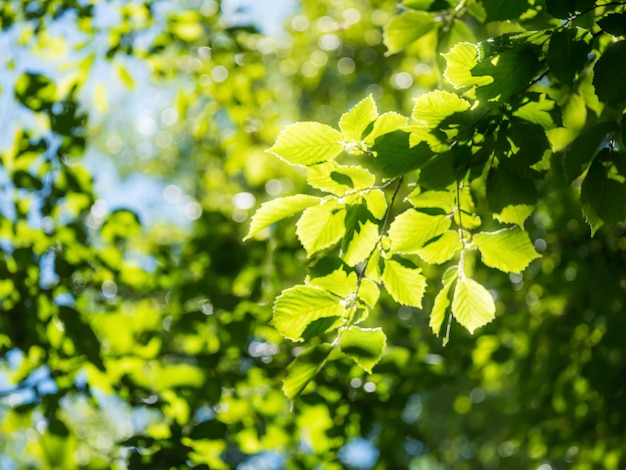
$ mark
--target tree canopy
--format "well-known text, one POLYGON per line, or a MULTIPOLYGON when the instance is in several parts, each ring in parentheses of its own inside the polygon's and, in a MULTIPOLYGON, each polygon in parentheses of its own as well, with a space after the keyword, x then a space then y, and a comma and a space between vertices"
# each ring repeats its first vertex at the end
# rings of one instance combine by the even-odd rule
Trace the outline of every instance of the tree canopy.
POLYGON ((257 17, 254 4, 207 0, 78 1, 8 0, 0 3, 0 43, 5 51, 0 79, 0 351, 0 468, 100 469, 439 468, 623 468, 626 464, 625 354, 622 337, 626 291, 626 134, 623 123, 626 104, 626 2, 534 0, 302 0, 257 17))

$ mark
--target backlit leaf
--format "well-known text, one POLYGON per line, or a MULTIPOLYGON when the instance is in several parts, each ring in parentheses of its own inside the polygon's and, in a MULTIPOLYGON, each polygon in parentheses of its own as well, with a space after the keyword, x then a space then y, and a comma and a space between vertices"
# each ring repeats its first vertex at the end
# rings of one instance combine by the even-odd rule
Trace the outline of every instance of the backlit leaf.
POLYGON ((370 124, 376 120, 378 113, 376 105, 371 95, 370 95, 358 103, 349 111, 341 116, 339 124, 344 139, 348 141, 361 141, 364 133, 370 124))
POLYGON ((384 269, 382 275, 382 280, 385 287, 391 296, 400 304, 420 308, 422 307, 422 300, 426 285, 426 278, 421 274, 421 270, 410 261, 397 257, 393 257, 384 261, 384 269))
POLYGON ((366 372, 371 373, 373 368, 378 362, 382 356, 386 345, 386 337, 381 328, 361 328, 353 326, 342 333, 340 338, 339 345, 342 352, 352 358, 356 364, 363 368, 366 372))
POLYGON ((295 214, 315 204, 319 204, 321 200, 317 197, 299 194, 265 202, 256 212, 252 218, 249 231, 244 240, 248 239, 256 233, 268 226, 278 221, 295 214))
POLYGON ((311 165, 334 159, 344 150, 341 133, 335 129, 324 124, 313 122, 302 122, 290 125, 285 128, 278 137, 275 143, 268 151, 291 164, 298 165, 311 165))
POLYGON ((492 296, 482 285, 471 279, 460 276, 457 280, 454 292, 452 304, 452 314, 460 324, 473 334, 476 329, 481 327, 493 320, 495 317, 495 304, 492 296))
POLYGON ((417 121, 419 125, 422 125, 430 129, 436 129, 442 121, 456 113, 465 111, 471 106, 467 101, 455 94, 441 90, 435 90, 419 97, 414 106, 412 113, 412 118, 417 121))
POLYGON ((345 233, 345 228, 344 221, 346 213, 345 207, 334 200, 319 205, 310 207, 306 209, 296 224, 296 233, 299 239, 309 256, 317 252, 333 245, 339 241, 345 233))
POLYGON ((291 363, 287 368, 287 374, 283 382, 282 389, 288 399, 293 400, 304 390, 307 385, 322 368, 328 360, 333 350, 333 346, 329 344, 324 343, 312 347, 299 354, 291 363))
POLYGON ((363 194, 363 198, 367 206, 368 211, 377 219, 382 219, 387 211, 387 202, 383 191, 379 189, 373 189, 363 194))
POLYGON ((435 216, 422 213, 413 209, 409 209, 396 217, 390 226, 388 235, 391 241, 391 251, 397 253, 414 253, 425 245, 431 239, 444 233, 451 225, 450 219, 442 215, 435 216))
POLYGON ((272 320, 272 324, 283 336, 294 341, 302 341, 304 332, 308 325, 317 320, 324 318, 334 317, 341 318, 346 310, 341 303, 341 298, 317 287, 305 285, 300 285, 284 290, 274 303, 274 312, 272 320))
POLYGON ((450 260, 464 247, 460 240, 458 232, 454 231, 446 231, 443 235, 419 249, 415 252, 425 261, 432 264, 440 264, 450 260))
POLYGON ((379 228, 377 222, 363 204, 349 207, 347 213, 345 221, 346 227, 346 233, 343 239, 342 246, 342 258, 348 265, 353 266, 366 259, 375 247, 379 236, 379 228))
POLYGON ((435 335, 439 335, 445 316, 446 311, 450 304, 449 292, 457 278, 458 270, 455 266, 446 271, 443 276, 443 286, 435 298, 429 321, 429 325, 435 335))
POLYGON ((368 188, 374 185, 375 181, 375 177, 366 169, 356 166, 348 166, 340 165, 333 160, 314 165, 307 168, 307 183, 313 187, 340 196, 346 195, 346 193, 368 188))
POLYGON ((498 269, 505 272, 520 272, 524 270, 531 261, 541 256, 536 252, 530 239, 526 232, 516 227, 511 229, 506 229, 495 232, 487 233, 485 232, 474 235, 473 242, 481 252, 482 260, 485 265, 498 269))
POLYGON ((392 18, 384 28, 383 41, 388 50, 388 53, 394 53, 403 49, 433 29, 435 24, 433 15, 425 12, 408 10, 392 18))
POLYGON ((379 116, 374 123, 372 130, 366 137, 365 142, 368 145, 372 145, 377 138, 381 136, 400 129, 407 124, 408 119, 404 116, 395 112, 388 112, 379 116))
POLYGON ((478 62, 479 53, 477 45, 465 42, 462 42, 454 46, 449 52, 441 55, 446 59, 447 64, 444 74, 445 77, 456 89, 470 87, 477 85, 486 85, 493 82, 493 78, 489 76, 479 76, 473 75, 471 71, 478 62))

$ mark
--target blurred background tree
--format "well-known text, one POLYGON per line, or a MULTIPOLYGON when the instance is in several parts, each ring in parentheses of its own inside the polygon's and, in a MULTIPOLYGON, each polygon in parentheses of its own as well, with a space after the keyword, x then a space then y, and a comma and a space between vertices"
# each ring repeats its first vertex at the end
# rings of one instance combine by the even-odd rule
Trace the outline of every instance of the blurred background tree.
MULTIPOLYGON (((473 43, 510 32, 554 30, 574 20, 577 34, 592 34, 597 44, 568 85, 550 77, 536 84, 558 105, 564 123, 554 138, 568 144, 600 121, 620 121, 624 108, 605 106, 592 85, 592 63, 612 43, 623 56, 624 8, 618 1, 602 9, 592 1, 575 1, 571 11, 551 1, 433 1, 337 0, 285 2, 170 1, 99 1, 7 0, 0 7, 0 43, 4 49, 0 88, 0 303, 0 370, 0 468, 258 469, 285 468, 542 468, 624 468, 626 434, 624 332, 626 241, 623 217, 591 234, 578 202, 580 181, 572 183, 554 170, 538 184, 539 203, 525 226, 542 257, 521 274, 508 275, 484 267, 477 275, 496 297, 497 319, 473 335, 453 324, 447 347, 429 331, 428 316, 440 284, 430 282, 422 309, 401 307, 384 295, 367 324, 382 327, 388 339, 386 353, 370 375, 345 358, 329 363, 300 397, 290 404, 280 388, 288 365, 303 348, 283 338, 270 324, 272 302, 282 289, 302 281, 307 261, 292 224, 283 223, 243 244, 253 210, 271 198, 307 191, 304 174, 265 152, 288 123, 310 120, 333 123, 350 107, 371 93, 381 110, 409 114, 415 99, 429 90, 449 87, 442 55, 461 41, 473 43)), ((552 64, 576 60, 554 46, 552 64)), ((623 177, 607 203, 622 204, 623 177)), ((622 134, 611 145, 623 166, 622 134)), ((428 278, 441 277, 442 268, 426 266, 428 278)), ((476 209, 489 218, 488 207, 476 209)))

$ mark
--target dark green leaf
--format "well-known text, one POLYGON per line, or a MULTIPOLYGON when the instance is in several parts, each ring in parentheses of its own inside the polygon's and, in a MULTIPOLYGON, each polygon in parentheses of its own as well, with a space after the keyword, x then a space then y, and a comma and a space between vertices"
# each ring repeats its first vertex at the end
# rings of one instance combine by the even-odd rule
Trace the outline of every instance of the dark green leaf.
POLYGON ((622 40, 609 46, 599 58, 594 67, 594 73, 593 84, 595 88, 597 96, 606 104, 620 107, 626 100, 626 89, 623 78, 626 76, 626 40, 622 40))
POLYGON ((532 213, 533 208, 537 201, 538 195, 535 185, 531 180, 511 171, 506 165, 501 165, 496 168, 492 168, 488 175, 486 185, 486 194, 489 205, 496 219, 504 223, 515 223, 522 228, 526 218, 532 213))
POLYGON ((516 19, 530 7, 527 0, 483 0, 482 3, 487 14, 486 21, 496 21, 516 19))
POLYGON ((89 324, 85 322, 77 310, 71 307, 61 306, 59 309, 59 316, 65 327, 66 334, 73 342, 77 351, 87 357, 87 359, 99 369, 105 372, 105 367, 100 354, 101 349, 101 345, 99 340, 96 336, 89 324))
POLYGON ((597 23, 600 28, 604 31, 610 34, 617 36, 622 36, 626 35, 626 13, 612 13, 600 19, 597 23))
POLYGON ((616 125, 610 122, 603 122, 588 129, 579 135, 572 143, 564 156, 564 169, 567 179, 571 182, 583 173, 598 152, 600 146, 607 136, 616 125))
POLYGON ((599 227, 605 224, 614 224, 626 219, 626 184, 622 181, 612 178, 604 162, 598 157, 592 164, 582 184, 580 197, 583 213, 590 226, 593 235, 599 227))
POLYGON ((547 54, 547 62, 551 73, 561 82, 568 85, 572 84, 576 76, 583 68, 589 60, 588 55, 591 51, 590 33, 580 28, 568 28, 557 32, 552 35, 550 41, 547 54))
POLYGON ((410 134, 406 132, 398 130, 378 137, 372 147, 375 157, 368 157, 368 163, 384 177, 392 177, 399 176, 411 171, 418 169, 432 157, 433 153, 427 143, 423 142, 413 147, 409 146, 410 134))
POLYGON ((317 373, 318 373, 328 360, 333 350, 333 346, 329 344, 320 344, 301 352, 287 368, 287 374, 284 380, 282 389, 285 394, 290 400, 294 400, 304 389, 317 373))

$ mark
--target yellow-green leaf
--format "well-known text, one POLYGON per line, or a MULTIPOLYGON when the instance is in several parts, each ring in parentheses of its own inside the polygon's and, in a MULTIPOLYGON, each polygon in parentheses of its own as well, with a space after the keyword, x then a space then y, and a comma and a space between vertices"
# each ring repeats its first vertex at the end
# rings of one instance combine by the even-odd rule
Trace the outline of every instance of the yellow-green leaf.
POLYGON ((527 233, 517 227, 510 229, 504 229, 496 232, 476 234, 473 238, 473 243, 477 246, 481 253, 483 263, 488 266, 498 269, 505 272, 520 272, 524 270, 531 261, 540 257, 534 248, 527 233))
POLYGON ((339 126, 346 141, 353 142, 360 142, 366 129, 377 118, 378 114, 376 104, 370 95, 358 103, 350 110, 342 115, 339 122, 339 126))
POLYGON ((472 335, 476 329, 483 326, 491 321, 495 318, 495 304, 492 296, 482 285, 471 279, 462 277, 457 280, 452 303, 452 313, 459 323, 466 328, 472 335))
POLYGON ((397 216, 390 226, 388 235, 391 241, 391 252, 398 253, 414 253, 425 245, 431 239, 444 233, 449 227, 451 223, 449 218, 443 215, 430 215, 419 212, 413 209, 410 209, 397 216))
POLYGON ((444 233, 438 238, 427 244, 422 248, 415 252, 425 261, 432 264, 440 264, 450 260, 464 247, 460 240, 458 232, 450 230, 444 233))
POLYGON ((384 269, 382 275, 382 280, 385 287, 389 293, 398 303, 409 306, 420 308, 422 307, 422 300, 426 285, 426 278, 421 274, 421 270, 410 261, 397 257, 384 260, 384 269))
POLYGON ((445 316, 446 311, 450 304, 449 292, 454 282, 457 278, 458 271, 457 267, 452 267, 445 272, 443 276, 443 286, 435 298, 429 321, 429 325, 435 335, 439 335, 445 316))
POLYGON ((275 143, 268 151, 291 164, 298 165, 311 165, 334 159, 344 150, 341 133, 335 129, 327 125, 315 122, 299 122, 286 127, 278 137, 275 143))
POLYGON ((302 341, 306 328, 315 321, 325 318, 340 318, 346 310, 341 303, 341 298, 320 288, 306 285, 300 285, 284 290, 274 303, 274 312, 271 324, 285 337, 294 341, 302 341))
POLYGON ((347 355, 354 360, 354 362, 367 372, 371 373, 373 368, 379 361, 384 351, 386 344, 386 337, 381 328, 369 328, 351 327, 341 334, 339 345, 343 353, 347 355))
POLYGON ((313 205, 320 203, 321 199, 313 196, 299 194, 265 202, 256 212, 252 218, 249 231, 244 239, 245 241, 264 228, 278 221, 295 214, 313 205))
POLYGON ((345 226, 344 222, 346 213, 346 207, 333 200, 306 209, 296 224, 296 233, 307 253, 310 256, 314 253, 331 246, 338 242, 345 233, 345 226))

